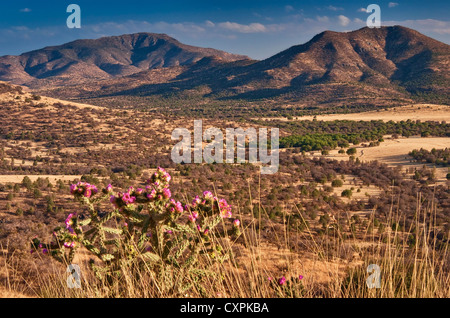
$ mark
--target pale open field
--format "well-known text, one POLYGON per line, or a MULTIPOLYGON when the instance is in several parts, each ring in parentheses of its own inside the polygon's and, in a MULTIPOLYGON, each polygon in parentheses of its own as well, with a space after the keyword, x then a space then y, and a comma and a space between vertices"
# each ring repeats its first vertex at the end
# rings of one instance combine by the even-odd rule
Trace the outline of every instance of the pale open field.
MULTIPOLYGON (((60 103, 64 105, 68 105, 73 106, 80 108, 103 108, 103 107, 87 104, 80 103, 69 101, 62 100, 44 96, 39 96, 41 97, 38 101, 33 101, 34 104, 43 103, 48 105, 52 105, 55 103, 60 103)), ((7 101, 15 100, 16 101, 17 94, 9 93, 3 93, 5 94, 0 94, 0 101, 4 102, 7 101)), ((22 102, 25 98, 31 98, 32 96, 31 92, 30 91, 27 87, 22 86, 23 91, 25 94, 19 98, 22 102)))
MULTIPOLYGON (((71 181, 76 179, 80 179, 82 177, 79 175, 28 175, 32 182, 36 181, 39 178, 45 179, 48 178, 51 183, 55 183, 59 180, 66 181, 71 181)), ((21 183, 25 175, 0 175, 0 183, 21 183)))
MULTIPOLYGON (((442 137, 429 137, 425 138, 417 137, 390 139, 386 136, 385 141, 376 147, 365 147, 361 145, 357 146, 357 153, 355 157, 359 158, 362 162, 378 160, 391 166, 402 166, 402 169, 409 168, 419 168, 423 166, 423 164, 415 162, 407 154, 413 150, 422 148, 427 150, 450 148, 450 138, 442 137)), ((449 169, 446 167, 436 167, 436 176, 438 180, 438 183, 445 183, 447 174, 449 169)), ((344 154, 338 154, 338 150, 333 150, 325 157, 340 160, 348 160, 348 155, 344 154)), ((434 165, 426 165, 431 167, 434 165)))
MULTIPOLYGON (((344 120, 365 121, 376 120, 391 121, 391 120, 396 122, 409 120, 434 121, 450 121, 450 106, 445 105, 425 104, 416 104, 414 105, 407 105, 384 110, 386 109, 381 109, 378 111, 372 111, 359 113, 341 114, 335 114, 312 116, 293 117, 292 121, 305 120, 311 120, 316 119, 322 121, 344 120)), ((267 118, 262 120, 276 119, 285 121, 289 120, 283 116, 279 118, 267 118)))

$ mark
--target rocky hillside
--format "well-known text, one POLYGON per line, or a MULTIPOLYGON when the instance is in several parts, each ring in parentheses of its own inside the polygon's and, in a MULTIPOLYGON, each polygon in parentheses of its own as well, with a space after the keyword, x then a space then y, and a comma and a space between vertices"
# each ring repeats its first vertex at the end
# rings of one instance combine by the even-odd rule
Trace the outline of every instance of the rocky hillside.
POLYGON ((207 56, 213 56, 224 61, 231 61, 248 58, 244 56, 236 55, 213 49, 196 47, 183 44, 164 34, 139 33, 126 35, 108 37, 92 40, 79 40, 58 46, 48 47, 23 54, 19 56, 6 56, 0 57, 0 80, 9 81, 15 84, 21 84, 33 87, 43 87, 49 85, 70 85, 91 80, 107 79, 129 75, 151 69, 190 65, 207 56))
POLYGON ((188 47, 166 36, 139 34, 90 40, 77 41, 56 48, 48 48, 24 54, 19 57, 0 57, 0 79, 22 82, 44 94, 64 99, 87 100, 91 103, 116 102, 133 97, 133 101, 149 97, 189 100, 193 97, 219 101, 261 101, 280 104, 292 104, 298 107, 329 105, 333 107, 350 107, 383 106, 408 103, 416 100, 439 104, 450 104, 450 46, 426 36, 414 30, 399 26, 376 28, 364 28, 350 32, 322 32, 304 44, 294 46, 262 61, 256 61, 215 50, 188 47), (12 63, 6 67, 5 60, 20 59, 22 67, 12 63), (13 70, 10 74, 5 69, 13 70))

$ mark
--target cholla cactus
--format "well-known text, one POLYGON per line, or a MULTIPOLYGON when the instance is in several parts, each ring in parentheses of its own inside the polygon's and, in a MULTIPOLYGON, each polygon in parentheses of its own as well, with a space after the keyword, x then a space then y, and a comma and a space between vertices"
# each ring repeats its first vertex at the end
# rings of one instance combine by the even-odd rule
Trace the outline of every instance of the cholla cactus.
MULTIPOLYGON (((55 241, 49 244, 43 244, 36 238, 31 242, 34 249, 44 248, 47 254, 62 262, 71 263, 77 249, 82 246, 98 258, 97 264, 91 261, 92 268, 98 278, 113 283, 115 278, 120 277, 122 267, 134 268, 138 271, 144 269, 153 271, 154 276, 173 283, 166 285, 172 290, 181 293, 190 287, 186 282, 197 281, 206 275, 214 273, 206 268, 195 267, 201 257, 209 258, 207 263, 211 264, 210 260, 221 262, 228 258, 221 248, 210 240, 211 233, 221 223, 232 216, 231 208, 225 200, 216 198, 211 192, 205 191, 201 197, 196 196, 191 204, 183 204, 173 199, 169 186, 172 177, 161 167, 148 179, 146 189, 130 187, 126 192, 114 192, 110 184, 100 192, 96 187, 85 182, 81 182, 71 186, 71 192, 77 200, 88 208, 89 216, 82 219, 73 213, 68 216, 63 227, 59 227, 54 230, 55 241), (99 215, 97 206, 102 202, 109 200, 113 209, 105 214, 99 215), (181 272, 187 279, 171 279, 163 275, 174 277, 181 272)), ((234 220, 232 233, 236 234, 239 224, 234 220)))

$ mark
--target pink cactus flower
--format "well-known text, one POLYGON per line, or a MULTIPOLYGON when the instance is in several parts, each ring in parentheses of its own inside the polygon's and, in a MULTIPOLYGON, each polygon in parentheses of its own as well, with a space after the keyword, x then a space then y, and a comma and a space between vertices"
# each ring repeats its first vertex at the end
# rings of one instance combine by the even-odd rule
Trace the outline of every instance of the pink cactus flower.
POLYGON ((66 242, 65 241, 64 246, 68 248, 72 248, 76 246, 75 245, 76 243, 72 241, 73 242, 66 242))
POLYGON ((170 189, 166 188, 164 188, 162 192, 162 194, 165 199, 169 199, 171 197, 171 193, 170 189))
POLYGON ((208 191, 204 191, 203 194, 204 199, 213 199, 214 196, 213 196, 212 192, 208 191))

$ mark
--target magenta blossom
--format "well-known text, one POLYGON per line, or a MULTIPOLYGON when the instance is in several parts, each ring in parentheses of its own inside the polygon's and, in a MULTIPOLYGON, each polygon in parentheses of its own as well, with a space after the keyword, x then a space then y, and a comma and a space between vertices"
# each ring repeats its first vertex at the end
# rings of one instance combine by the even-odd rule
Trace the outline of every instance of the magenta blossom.
POLYGON ((202 201, 200 197, 197 195, 194 199, 192 203, 192 206, 195 207, 200 204, 201 204, 202 201))
POLYGON ((88 184, 90 183, 80 181, 76 184, 71 184, 70 189, 71 194, 76 195, 85 196, 83 197, 89 198, 93 195, 95 195, 98 191, 97 187, 94 185, 88 184))
POLYGON ((76 184, 71 184, 70 189, 71 194, 75 194, 76 193, 78 189, 76 184))
POLYGON ((147 194, 147 199, 151 201, 155 199, 157 194, 156 190, 154 189, 153 188, 150 192, 150 193, 147 194))
POLYGON ((69 214, 65 221, 66 227, 70 233, 73 233, 74 231, 72 227, 74 223, 73 220, 74 217, 76 217, 76 214, 74 213, 70 213, 72 214, 69 214))
POLYGON ((213 199, 214 197, 212 193, 213 192, 208 191, 204 191, 203 194, 204 199, 213 199))
POLYGON ((172 213, 176 212, 181 213, 184 211, 183 205, 178 201, 173 200, 175 199, 170 199, 169 203, 166 204, 166 208, 172 213))
POLYGON ((166 172, 166 170, 160 167, 158 167, 156 172, 152 175, 150 179, 147 180, 147 183, 152 184, 155 188, 159 189, 168 188, 171 180, 171 178, 170 174, 166 172))
POLYGON ((71 248, 75 247, 76 243, 72 241, 73 242, 66 242, 65 241, 64 246, 68 248, 71 248))
POLYGON ((84 195, 86 198, 90 198, 92 194, 92 190, 89 188, 87 188, 84 193, 84 195))
POLYGON ((129 193, 124 193, 122 197, 122 201, 127 205, 134 203, 136 199, 135 197, 130 195, 129 193))
POLYGON ((282 286, 283 285, 286 283, 286 279, 284 276, 282 277, 278 280, 278 284, 282 286))
POLYGON ((162 191, 162 194, 165 199, 169 199, 171 197, 171 193, 170 189, 166 188, 165 187, 162 191))
POLYGON ((232 214, 231 210, 231 206, 229 205, 225 199, 220 199, 218 203, 219 203, 220 214, 222 218, 231 218, 232 214))

